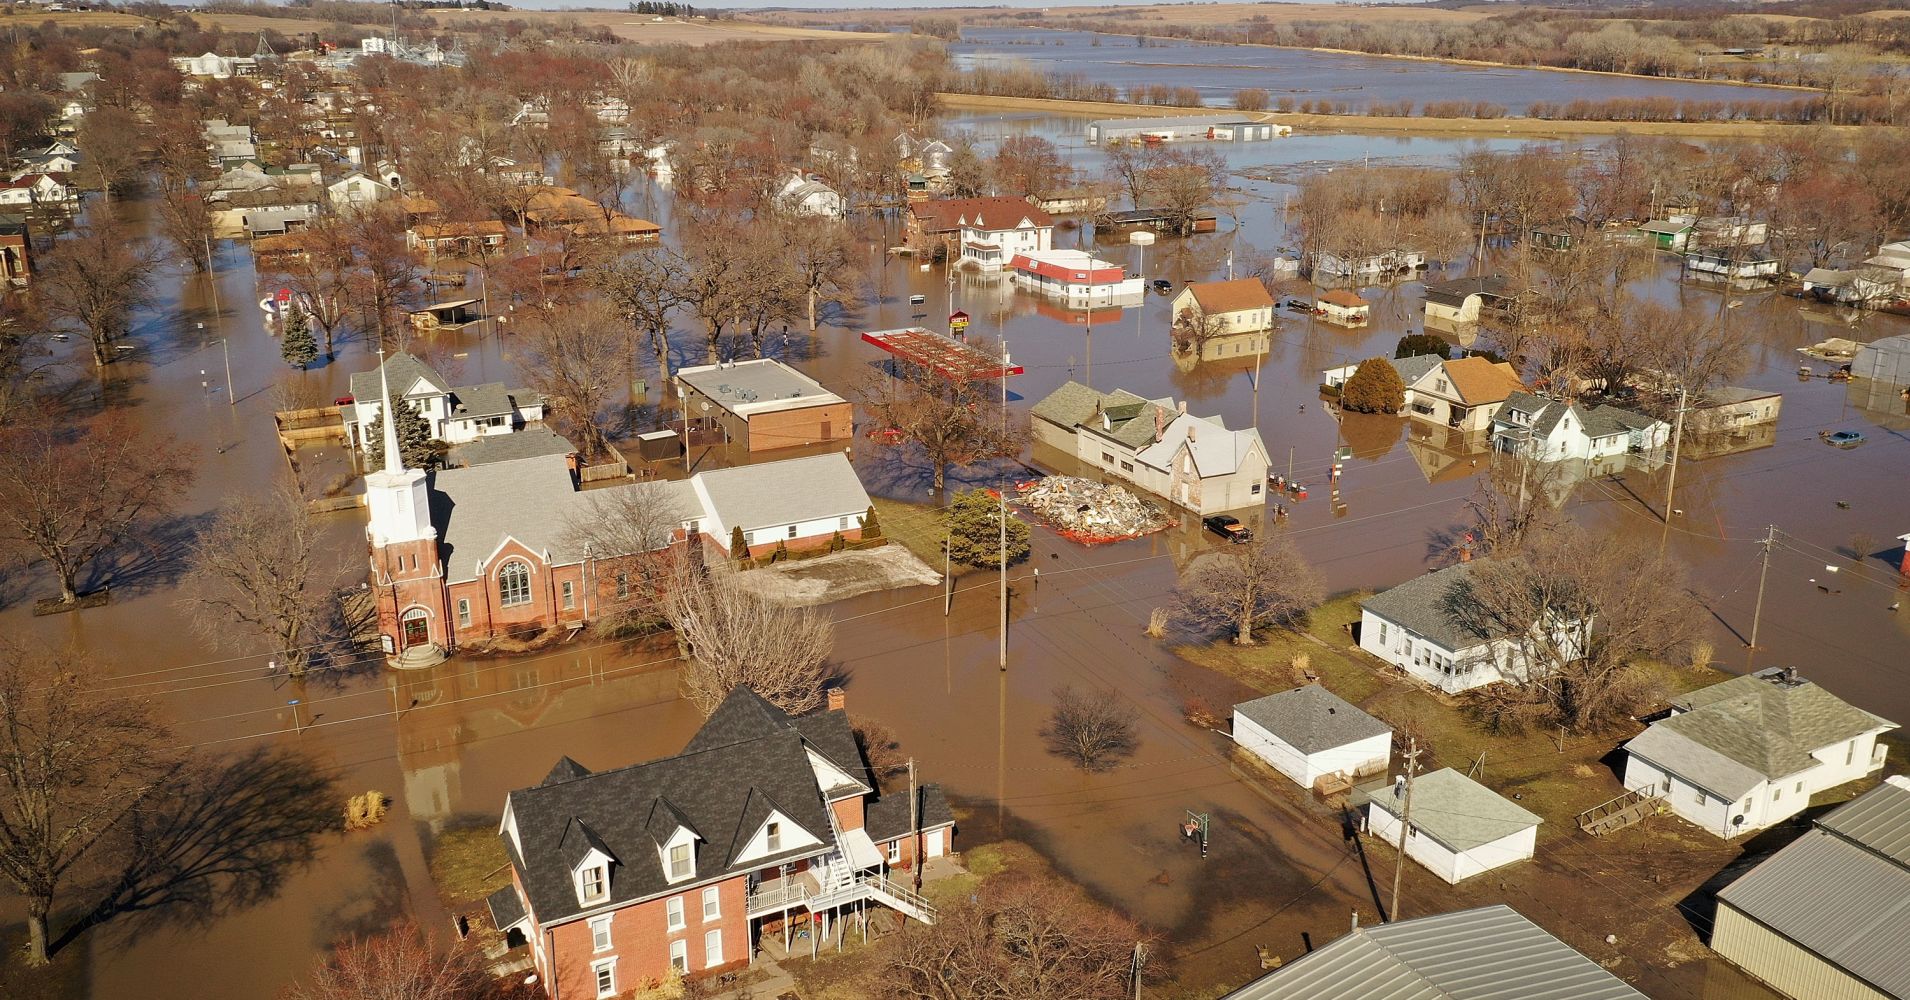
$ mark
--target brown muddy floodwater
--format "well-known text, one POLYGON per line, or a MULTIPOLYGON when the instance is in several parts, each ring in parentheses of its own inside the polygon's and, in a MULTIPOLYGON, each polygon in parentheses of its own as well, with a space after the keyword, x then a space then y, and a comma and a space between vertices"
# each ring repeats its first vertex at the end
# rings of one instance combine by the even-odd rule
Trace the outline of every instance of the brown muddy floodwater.
MULTIPOLYGON (((1150 610, 1168 602, 1178 567, 1216 543, 1188 519, 1171 532, 1089 550, 1034 529, 1039 582, 1016 580, 1006 671, 999 670, 993 580, 968 577, 947 618, 934 587, 867 595, 838 606, 837 648, 852 711, 887 723, 958 806, 961 847, 1009 836, 1037 846, 1063 871, 1163 936, 1155 968, 1191 990, 1237 984, 1256 972, 1255 944, 1289 956, 1343 933, 1352 910, 1376 920, 1374 882, 1391 879, 1386 858, 1367 864, 1325 808, 1262 790, 1229 770, 1226 739, 1182 721, 1188 698, 1223 707, 1253 692, 1175 657, 1141 632, 1150 610), (1087 777, 1045 753, 1036 736, 1060 684, 1118 688, 1142 714, 1142 745, 1121 769, 1087 777), (1177 835, 1186 810, 1210 813, 1215 836, 1207 859, 1177 835)), ((375 788, 394 799, 391 816, 370 833, 338 834, 270 900, 205 923, 165 913, 107 924, 72 945, 88 996, 220 1000, 270 996, 339 938, 409 912, 429 927, 445 926, 426 865, 436 835, 457 825, 495 823, 506 791, 537 781, 560 753, 603 768, 674 752, 697 726, 696 712, 677 697, 671 649, 580 641, 527 657, 452 661, 403 676, 348 656, 298 686, 270 673, 257 641, 239 635, 217 643, 187 628, 175 603, 176 547, 116 570, 112 605, 75 614, 33 619, 27 598, 47 589, 40 574, 13 574, 0 589, 0 630, 75 645, 99 657, 108 683, 154 697, 174 720, 179 739, 216 752, 269 743, 302 748, 349 793, 375 788)), ((1260 429, 1277 469, 1318 486, 1340 447, 1351 449, 1337 506, 1319 489, 1279 527, 1338 591, 1391 586, 1437 563, 1488 463, 1396 418, 1336 418, 1315 392, 1320 370, 1381 353, 1420 324, 1417 285, 1371 290, 1373 325, 1344 331, 1285 312, 1268 354, 1178 368, 1167 354, 1167 298, 1150 294, 1142 306, 1081 318, 1014 291, 1005 279, 946 275, 899 260, 873 270, 867 299, 819 332, 767 346, 840 392, 870 379, 880 355, 856 337, 864 329, 938 323, 952 304, 975 315, 975 334, 1003 337, 1027 373, 1009 384, 1021 409, 1069 379, 1188 400, 1191 410, 1260 429)), ((1885 541, 1909 530, 1906 417, 1821 379, 1798 381, 1796 348, 1836 334, 1866 340, 1906 330, 1898 317, 1866 316, 1854 327, 1761 292, 1730 310, 1758 339, 1742 384, 1785 391, 1782 419, 1768 445, 1682 464, 1667 547, 1691 564, 1726 667, 1743 668, 1765 525, 1777 525, 1756 664, 1792 663, 1842 696, 1890 718, 1910 719, 1910 615, 1886 610, 1900 595, 1880 541, 1861 563, 1840 551, 1858 535, 1885 541), (1847 453, 1820 444, 1819 429, 1863 428, 1871 442, 1847 453)), ((167 275, 163 299, 136 324, 134 357, 109 371, 107 395, 157 433, 198 443, 202 475, 167 537, 184 540, 223 497, 265 490, 285 468, 271 430, 272 382, 286 369, 260 323, 248 254, 224 248, 216 318, 204 282, 167 275), (228 406, 220 338, 229 344, 238 405, 228 406)), ((1584 875, 1542 855, 1538 865, 1457 891, 1409 870, 1406 891, 1428 909, 1508 899, 1654 995, 1732 1000, 1770 996, 1715 959, 1654 968, 1603 944, 1605 934, 1685 930, 1672 909, 1615 896, 1587 904, 1584 875)), ((1153 280, 1224 276, 1228 257, 1281 247, 1281 182, 1235 180, 1249 200, 1236 233, 1100 251, 1153 280)), ((1346 161, 1448 162, 1466 143, 1323 135, 1228 149, 1231 166, 1300 172, 1346 161)), ((1611 531, 1660 533, 1664 473, 1647 469, 1581 485, 1568 503, 1574 517, 1611 531)), ((414 345, 456 381, 516 380, 506 331, 424 337, 414 345)), ((927 470, 856 440, 858 466, 873 494, 925 499, 927 470)), ((1085 167, 1098 158, 1069 119, 989 117, 959 123, 995 136, 1025 130, 1053 136, 1085 167)), ((372 361, 356 342, 302 379, 326 402, 372 361)), ((332 521, 341 579, 361 567, 362 516, 332 521)), ((1648 294, 1713 310, 1719 293, 1682 287, 1668 263, 1648 294)), ((632 205, 670 225, 668 192, 643 182, 632 205)), ((627 410, 630 432, 658 426, 655 384, 627 410)), ((80 386, 95 385, 77 340, 56 345, 80 386)), ((702 361, 700 336, 680 332, 677 361, 702 361)), ((313 474, 334 475, 344 460, 312 448, 313 474)), ((968 482, 1027 475, 1019 465, 972 471, 968 482)))

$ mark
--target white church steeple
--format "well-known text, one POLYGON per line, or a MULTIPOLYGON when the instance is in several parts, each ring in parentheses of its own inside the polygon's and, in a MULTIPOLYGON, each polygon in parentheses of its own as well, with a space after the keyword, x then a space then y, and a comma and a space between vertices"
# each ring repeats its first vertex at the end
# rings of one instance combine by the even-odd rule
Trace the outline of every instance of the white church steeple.
POLYGON ((366 475, 367 503, 370 514, 368 532, 375 547, 435 538, 435 531, 431 525, 425 471, 405 467, 397 433, 395 411, 389 388, 383 351, 379 350, 381 395, 380 408, 384 456, 383 468, 366 475))

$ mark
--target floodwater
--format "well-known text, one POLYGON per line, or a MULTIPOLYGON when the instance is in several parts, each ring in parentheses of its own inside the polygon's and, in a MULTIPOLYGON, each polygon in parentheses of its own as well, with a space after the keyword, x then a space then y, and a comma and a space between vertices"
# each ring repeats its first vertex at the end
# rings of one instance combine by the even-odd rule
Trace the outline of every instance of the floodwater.
POLYGON ((1075 75, 1125 89, 1138 86, 1196 87, 1207 106, 1229 106, 1236 91, 1250 87, 1265 90, 1276 100, 1345 102, 1357 113, 1374 103, 1453 101, 1494 103, 1519 116, 1533 103, 1667 96, 1685 101, 1794 100, 1806 95, 1796 90, 1526 69, 1473 66, 1262 46, 1217 44, 1168 39, 1145 39, 1080 31, 965 27, 960 41, 948 47, 958 68, 1023 65, 1056 75, 1075 75))
MULTIPOLYGON (((1141 634, 1150 609, 1167 602, 1179 566, 1218 543, 1186 524, 1142 540, 1086 550, 1037 528, 1034 558, 1042 581, 1017 580, 1005 672, 999 669, 993 580, 970 578, 946 618, 933 587, 862 596, 839 606, 837 648, 852 711, 887 723, 961 809, 961 845, 1014 836, 1041 849, 1066 873, 1164 936, 1156 967, 1191 988, 1241 982, 1257 970, 1252 944, 1289 956, 1376 912, 1365 869, 1332 816, 1259 791, 1229 773, 1222 739, 1181 721, 1187 699, 1224 707, 1250 691, 1178 659, 1141 634), (1042 751, 1036 733, 1060 684, 1118 688, 1142 714, 1141 748, 1123 769, 1086 777, 1042 751), (1214 847, 1205 861, 1176 834, 1187 810, 1211 815, 1214 847)), ((697 726, 696 712, 679 698, 669 647, 581 642, 525 657, 453 661, 415 675, 349 660, 295 685, 271 673, 252 639, 213 644, 184 626, 163 557, 118 572, 109 607, 32 619, 25 598, 47 588, 35 573, 9 579, 0 628, 87 649, 109 682, 153 697, 174 721, 179 739, 216 752, 269 743, 301 749, 348 794, 373 788, 393 797, 392 814, 373 832, 336 835, 270 899, 204 924, 174 912, 114 921, 78 939, 90 996, 235 999, 271 994, 337 939, 409 912, 430 928, 446 926, 426 866, 436 835, 452 826, 495 823, 505 792, 538 781, 560 753, 603 768, 674 752, 697 726)), ((1339 448, 1351 448, 1338 505, 1317 489, 1281 527, 1336 590, 1391 586, 1436 564, 1440 537, 1460 524, 1485 457, 1452 451, 1398 418, 1335 418, 1315 393, 1320 370, 1389 351, 1400 334, 1419 327, 1415 286, 1367 290, 1376 303, 1371 327, 1346 331, 1286 313, 1267 353, 1178 368, 1168 356, 1166 297, 1084 319, 1016 292, 1004 279, 945 275, 897 259, 870 276, 870 297, 811 338, 769 344, 829 386, 847 392, 871 376, 879 354, 856 338, 863 329, 938 323, 952 305, 974 314, 974 334, 1003 338, 1027 372, 1009 384, 1021 409, 1069 379, 1188 400, 1191 410, 1260 429, 1276 467, 1318 487, 1339 448)), ((1784 413, 1769 447, 1683 464, 1668 548, 1694 565, 1695 586, 1713 611, 1720 660, 1743 667, 1765 524, 1780 528, 1763 606, 1758 664, 1786 663, 1883 716, 1910 719, 1910 617, 1885 610, 1900 595, 1881 557, 1859 564, 1836 552, 1856 534, 1887 540, 1904 531, 1905 419, 1855 406, 1842 385, 1797 379, 1795 348, 1833 335, 1884 336, 1906 329, 1898 317, 1868 316, 1853 333, 1790 300, 1758 293, 1730 311, 1758 333, 1747 385, 1783 389, 1784 413), (1818 429, 1864 428, 1872 441, 1848 453, 1818 443, 1818 429)), ((203 283, 167 273, 161 299, 137 324, 135 357, 109 371, 110 395, 153 432, 200 444, 202 471, 175 531, 184 534, 225 496, 262 490, 284 469, 270 427, 278 344, 261 329, 248 254, 231 244, 221 253, 218 315, 203 283), (228 405, 220 337, 230 346, 237 407, 228 405)), ((1266 170, 1283 181, 1234 181, 1247 198, 1237 233, 1099 250, 1153 280, 1223 276, 1229 257, 1282 246, 1278 207, 1294 174, 1348 162, 1448 163, 1469 141, 1323 134, 1225 148, 1232 168, 1266 170)), ((1660 531, 1662 471, 1582 485, 1569 508, 1576 518, 1614 531, 1660 531)), ((454 381, 515 380, 507 333, 471 331, 415 341, 454 381)), ((1618 959, 1649 993, 1729 1000, 1769 995, 1715 961, 1656 970, 1618 959)), ((1050 136, 1090 169, 1100 154, 1080 142, 1078 120, 987 115, 953 123, 991 138, 1022 129, 1050 136)), ((872 493, 923 499, 927 472, 857 439, 858 461, 872 493)), ((326 401, 372 360, 355 342, 307 378, 326 401)), ((359 567, 362 514, 332 519, 342 577, 359 567)), ((1449 891, 1412 872, 1407 890, 1429 905, 1491 899, 1490 886, 1449 891)), ((1549 922, 1602 960, 1604 932, 1552 909, 1549 922)), ((1668 265, 1651 294, 1715 310, 1717 293, 1679 287, 1668 265)), ((669 194, 645 182, 631 202, 669 227, 669 194)), ((686 329, 676 338, 679 360, 700 360, 700 337, 686 329)), ((1553 906, 1536 881, 1514 891, 1521 906, 1553 906)), ((90 376, 78 338, 62 345, 83 385, 90 376)), ((632 430, 659 418, 640 400, 632 430)))

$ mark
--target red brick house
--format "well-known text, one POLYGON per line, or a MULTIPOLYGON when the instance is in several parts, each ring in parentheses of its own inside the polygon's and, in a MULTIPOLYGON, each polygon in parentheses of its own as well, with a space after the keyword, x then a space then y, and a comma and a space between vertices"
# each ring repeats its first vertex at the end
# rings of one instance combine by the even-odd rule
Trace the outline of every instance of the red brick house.
POLYGON ((913 830, 908 793, 877 786, 836 697, 828 710, 792 718, 745 687, 738 687, 676 756, 597 773, 563 757, 541 783, 509 794, 499 828, 512 868, 512 884, 488 899, 495 923, 512 941, 528 943, 539 980, 551 997, 569 1000, 617 997, 674 975, 696 977, 751 963, 764 922, 815 921, 819 936, 836 916, 872 905, 886 906, 910 918, 933 922, 934 910, 889 869, 946 853, 954 822, 944 795, 934 784, 919 789, 913 830))

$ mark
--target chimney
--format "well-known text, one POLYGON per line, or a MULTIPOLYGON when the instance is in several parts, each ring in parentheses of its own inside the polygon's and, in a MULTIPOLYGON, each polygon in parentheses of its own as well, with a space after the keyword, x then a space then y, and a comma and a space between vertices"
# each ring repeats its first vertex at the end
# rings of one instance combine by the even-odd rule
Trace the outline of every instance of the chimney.
POLYGON ((1350 931, 1356 931, 1359 929, 1359 912, 1357 908, 1354 908, 1351 913, 1351 924, 1350 931))
POLYGON ((838 686, 829 688, 826 693, 827 703, 827 709, 833 711, 840 711, 845 709, 846 697, 844 689, 838 686))
POLYGON ((1157 443, 1163 440, 1166 424, 1164 411, 1160 407, 1155 407, 1153 411, 1155 428, 1154 439, 1157 443))

